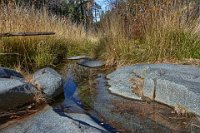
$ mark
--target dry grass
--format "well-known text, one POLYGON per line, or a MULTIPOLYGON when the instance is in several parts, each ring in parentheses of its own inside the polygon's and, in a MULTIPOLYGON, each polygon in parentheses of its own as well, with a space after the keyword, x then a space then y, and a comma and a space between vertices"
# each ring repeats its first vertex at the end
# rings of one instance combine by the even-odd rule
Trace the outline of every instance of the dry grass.
POLYGON ((95 42, 98 41, 95 37, 90 35, 89 32, 87 35, 83 26, 79 25, 73 24, 66 18, 62 18, 51 14, 44 8, 40 10, 36 10, 30 7, 23 7, 4 5, 0 5, 0 33, 15 32, 54 32, 57 34, 53 36, 46 36, 24 37, 8 37, 0 38, 0 53, 19 53, 16 55, 0 55, 0 65, 10 67, 16 66, 20 66, 29 70, 33 70, 37 68, 43 67, 47 65, 53 65, 57 64, 60 60, 64 58, 66 54, 71 55, 79 54, 81 53, 86 54, 90 54, 90 50, 94 47, 92 47, 95 42))
POLYGON ((49 65, 56 65, 64 58, 66 54, 71 55, 77 55, 82 54, 91 55, 97 58, 101 58, 105 60, 107 65, 114 65, 121 66, 127 64, 146 62, 153 63, 170 61, 177 62, 186 58, 189 59, 200 59, 200 30, 199 19, 195 13, 194 2, 184 4, 180 4, 181 0, 164 1, 160 4, 156 2, 142 0, 144 1, 139 4, 129 0, 129 4, 123 3, 116 9, 108 13, 104 17, 100 23, 100 31, 98 36, 93 33, 86 33, 83 26, 71 23, 67 18, 55 16, 47 12, 45 8, 38 10, 31 8, 13 6, 11 7, 1 5, 0 10, 0 32, 32 32, 37 31, 56 32, 56 35, 52 36, 28 37, 12 37, 0 38, 0 53, 18 53, 13 55, 0 55, 0 66, 20 66, 27 69, 32 70, 49 65), (135 9, 134 14, 130 10, 135 9))
POLYGON ((102 31, 103 35, 102 40, 99 45, 98 49, 100 57, 106 59, 109 64, 114 64, 120 66, 126 64, 145 62, 149 62, 153 63, 158 62, 162 62, 168 60, 178 61, 187 58, 200 59, 200 50, 199 23, 199 19, 196 13, 195 1, 190 1, 190 3, 182 3, 178 0, 164 1, 160 3, 153 1, 145 1, 137 3, 130 1, 128 3, 123 3, 116 9, 111 12, 106 16, 101 24, 104 30, 102 31), (130 9, 137 9, 134 11, 135 15, 131 13, 130 9), (100 51, 101 47, 106 47, 100 51))

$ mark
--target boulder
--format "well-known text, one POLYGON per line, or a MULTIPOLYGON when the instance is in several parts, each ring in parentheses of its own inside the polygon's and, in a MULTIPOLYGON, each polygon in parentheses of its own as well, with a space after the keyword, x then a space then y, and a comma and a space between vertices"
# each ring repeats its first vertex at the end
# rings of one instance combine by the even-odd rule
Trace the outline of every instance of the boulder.
POLYGON ((125 67, 119 69, 112 73, 107 76, 110 80, 108 82, 111 86, 109 89, 114 93, 125 97, 134 99, 138 100, 140 98, 133 96, 138 93, 136 93, 134 88, 138 88, 136 83, 138 80, 133 79, 140 79, 144 81, 140 88, 142 92, 142 97, 147 97, 153 100, 175 107, 179 107, 183 110, 194 113, 200 116, 200 68, 195 66, 187 65, 163 64, 140 64, 142 65, 137 65, 125 67))
POLYGON ((19 73, 13 70, 6 68, 0 67, 0 78, 23 78, 23 76, 19 73))
POLYGON ((33 102, 36 91, 36 89, 31 85, 30 84, 20 80, 16 79, 4 78, 0 78, 0 110, 3 111, 16 108, 17 107, 21 106, 27 103, 33 102))
POLYGON ((46 68, 42 68, 44 69, 39 70, 33 74, 33 79, 34 85, 35 83, 38 87, 42 89, 42 91, 46 97, 51 98, 55 97, 62 93, 63 91, 63 80, 60 74, 59 74, 53 69, 48 67, 46 68))

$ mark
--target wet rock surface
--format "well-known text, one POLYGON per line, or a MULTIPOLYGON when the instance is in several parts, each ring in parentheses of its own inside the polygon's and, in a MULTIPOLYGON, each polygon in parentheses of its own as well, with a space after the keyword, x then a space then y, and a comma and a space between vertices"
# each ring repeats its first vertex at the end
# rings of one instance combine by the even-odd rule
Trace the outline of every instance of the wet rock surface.
POLYGON ((129 98, 138 100, 140 98, 136 90, 139 90, 143 96, 162 103, 175 107, 179 107, 183 110, 194 113, 200 116, 200 68, 193 66, 184 65, 162 64, 145 64, 143 65, 137 65, 125 67, 119 69, 112 73, 106 77, 110 79, 108 82, 111 87, 109 89, 111 92, 129 98), (134 79, 138 79, 142 82, 140 87, 137 85, 138 81, 134 79))
POLYGON ((36 84, 38 88, 41 88, 42 90, 42 91, 46 97, 51 98, 55 97, 62 93, 63 91, 63 80, 61 76, 61 75, 58 74, 54 69, 50 68, 46 67, 48 68, 44 68, 40 70, 39 70, 33 74, 33 80, 34 84, 36 84))
POLYGON ((174 109, 164 105, 154 102, 147 102, 135 100, 130 100, 130 98, 128 99, 109 93, 108 89, 107 80, 106 80, 104 75, 102 73, 97 80, 96 82, 97 86, 97 93, 96 97, 94 101, 94 110, 104 117, 107 122, 109 121, 114 127, 117 127, 118 131, 125 132, 148 133, 163 132, 161 133, 181 132, 190 133, 190 132, 199 133, 196 131, 199 131, 200 122, 197 118, 192 116, 178 115, 175 113, 174 109))

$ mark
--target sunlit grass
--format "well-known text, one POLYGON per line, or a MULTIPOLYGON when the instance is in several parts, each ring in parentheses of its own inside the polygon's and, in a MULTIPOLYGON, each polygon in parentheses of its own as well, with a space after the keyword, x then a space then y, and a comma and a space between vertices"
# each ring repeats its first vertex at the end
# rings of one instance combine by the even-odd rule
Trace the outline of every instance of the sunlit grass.
POLYGON ((82 25, 78 25, 71 23, 68 19, 53 15, 47 12, 44 6, 44 8, 40 10, 36 10, 31 7, 12 7, 8 5, 1 5, 0 8, 0 25, 0 33, 15 32, 55 32, 56 34, 52 36, 45 36, 23 37, 4 37, 0 38, 0 53, 18 53, 16 54, 5 55, 1 54, 0 61, 0 65, 8 67, 19 66, 19 63, 22 68, 26 68, 28 70, 32 70, 43 67, 49 65, 55 65, 60 62, 66 56, 84 54, 90 54, 90 49, 94 46, 93 44, 98 40, 96 37, 92 36, 88 33, 86 34, 84 27, 82 25))
POLYGON ((48 13, 45 8, 37 10, 31 7, 18 7, 0 6, 0 31, 1 33, 12 32, 55 32, 56 34, 52 36, 18 37, 6 37, 0 38, 0 53, 14 53, 16 54, 6 55, 0 54, 0 65, 12 67, 21 65, 24 68, 32 70, 49 65, 53 65, 54 66, 60 62, 67 56, 78 55, 88 55, 105 60, 107 65, 115 65, 119 66, 127 64, 146 62, 152 63, 175 60, 181 60, 187 58, 191 58, 200 59, 200 36, 199 38, 200 30, 199 19, 193 10, 194 3, 180 5, 180 3, 172 4, 173 0, 166 3, 158 4, 151 1, 145 1, 148 3, 138 4, 133 2, 128 5, 135 7, 139 5, 138 10, 135 15, 125 12, 126 3, 121 8, 108 13, 100 23, 100 26, 98 34, 91 32, 86 33, 84 26, 71 23, 68 19, 48 13), (140 13, 140 6, 145 7, 145 11, 140 13))
POLYGON ((101 24, 102 30, 104 36, 101 36, 101 40, 98 47, 98 51, 97 55, 102 58, 106 60, 108 65, 115 65, 119 66, 127 64, 146 62, 153 63, 158 62, 180 60, 187 58, 193 58, 200 59, 200 47, 199 24, 198 16, 195 16, 194 5, 196 5, 192 2, 188 5, 189 4, 181 5, 180 6, 177 0, 173 6, 173 0, 166 3, 164 2, 159 4, 155 2, 150 1, 146 1, 146 3, 138 4, 133 2, 128 4, 138 8, 135 16, 126 11, 126 15, 124 13, 127 6, 126 4, 121 4, 121 7, 112 12, 107 16, 105 16, 101 24), (144 12, 140 12, 141 7, 145 8, 144 12))

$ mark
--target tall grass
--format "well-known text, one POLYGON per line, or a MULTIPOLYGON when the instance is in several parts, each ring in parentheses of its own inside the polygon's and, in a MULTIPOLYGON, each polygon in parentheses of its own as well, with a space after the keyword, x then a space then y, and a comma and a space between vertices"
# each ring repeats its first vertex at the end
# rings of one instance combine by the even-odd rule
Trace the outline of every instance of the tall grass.
POLYGON ((83 26, 74 24, 70 22, 67 18, 56 16, 50 13, 44 8, 36 11, 34 7, 21 7, 1 4, 0 7, 0 33, 15 32, 53 32, 57 33, 53 36, 45 36, 23 37, 0 37, 0 53, 18 53, 16 54, 0 54, 0 66, 12 67, 21 65, 20 66, 29 70, 33 70, 37 68, 43 67, 47 65, 54 65, 60 62, 66 55, 90 54, 90 50, 95 45, 93 45, 97 40, 95 37, 90 35, 89 32, 87 35, 83 26))
POLYGON ((102 53, 104 53, 99 55, 105 59, 111 64, 119 65, 144 62, 151 62, 151 63, 167 61, 169 62, 173 60, 174 61, 181 60, 185 58, 200 58, 200 38, 199 33, 197 29, 199 29, 199 19, 195 5, 195 1, 190 1, 189 3, 178 0, 172 0, 168 1, 156 1, 146 1, 138 2, 130 1, 123 3, 123 2, 118 5, 103 18, 101 25, 104 30, 102 32, 105 36, 102 37, 98 48, 105 46, 102 53))
POLYGON ((120 65, 145 62, 152 62, 150 63, 169 61, 167 62, 181 60, 187 58, 191 58, 200 59, 200 28, 199 21, 200 19, 196 13, 195 0, 184 3, 183 0, 157 1, 151 1, 147 0, 139 1, 130 1, 122 2, 110 11, 107 12, 100 21, 100 27, 98 35, 96 37, 94 33, 86 33, 83 26, 71 23, 67 18, 53 15, 46 10, 44 6, 41 10, 37 10, 33 7, 23 7, 4 5, 0 6, 0 33, 13 32, 45 32, 54 32, 57 34, 53 36, 18 37, 4 37, 0 38, 0 53, 15 53, 10 55, 6 55, 0 54, 0 66, 21 66, 24 68, 31 70, 49 65, 57 65, 66 55, 78 55, 82 54, 91 55, 97 58, 101 58, 105 60, 107 65, 120 65))

